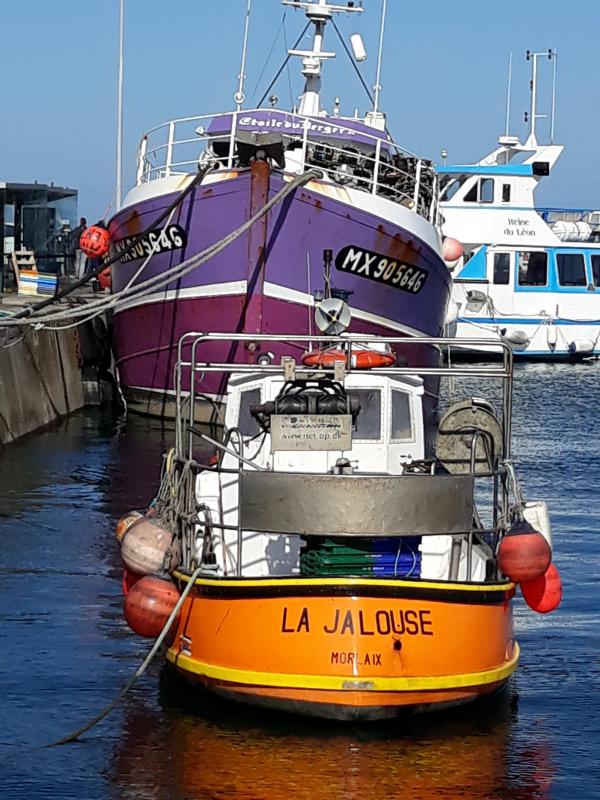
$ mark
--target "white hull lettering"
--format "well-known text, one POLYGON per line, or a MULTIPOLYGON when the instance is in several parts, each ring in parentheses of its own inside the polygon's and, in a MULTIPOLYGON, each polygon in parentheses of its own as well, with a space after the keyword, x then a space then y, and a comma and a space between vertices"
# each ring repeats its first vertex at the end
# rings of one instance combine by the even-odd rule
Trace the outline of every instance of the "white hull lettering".
POLYGON ((121 263, 127 263, 138 259, 184 247, 187 243, 187 234, 181 226, 174 224, 158 230, 148 232, 136 241, 137 237, 128 237, 117 240, 113 243, 114 250, 121 255, 120 259, 121 263))
POLYGON ((428 272, 423 268, 390 259, 380 254, 365 250, 355 246, 346 246, 339 251, 335 260, 336 269, 342 272, 349 272, 396 288, 409 293, 416 294, 420 292, 428 276, 428 272))

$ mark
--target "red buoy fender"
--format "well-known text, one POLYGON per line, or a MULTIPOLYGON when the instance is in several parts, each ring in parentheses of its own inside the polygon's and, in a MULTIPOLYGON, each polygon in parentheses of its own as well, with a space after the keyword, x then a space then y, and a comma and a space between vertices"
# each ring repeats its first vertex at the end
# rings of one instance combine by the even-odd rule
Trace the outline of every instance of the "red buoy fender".
MULTIPOLYGON (((180 596, 178 589, 172 582, 153 576, 144 576, 133 585, 125 598, 124 605, 124 613, 126 621, 130 628, 139 635, 152 638, 157 638, 163 629, 180 596)), ((177 624, 177 618, 173 623, 171 633, 175 631, 177 624)))
POLYGON ((110 235, 108 230, 97 225, 92 225, 82 232, 79 243, 80 248, 88 257, 95 258, 100 258, 107 254, 110 244, 110 235))
MULTIPOLYGON (((376 367, 386 367, 395 365, 396 356, 392 353, 366 349, 356 350, 353 347, 351 355, 351 367, 357 369, 368 369, 376 367)), ((302 361, 303 365, 313 367, 331 367, 337 362, 346 362, 346 354, 343 350, 335 349, 322 350, 305 353, 302 357, 302 361)))
POLYGON ((562 599, 562 583, 559 572, 555 565, 551 563, 545 573, 541 576, 531 581, 521 583, 521 590, 524 598, 528 606, 533 610, 539 613, 548 613, 555 610, 559 606, 562 599))
POLYGON ((552 556, 551 548, 542 534, 536 531, 527 522, 517 522, 503 538, 498 549, 498 565, 503 574, 516 583, 528 582, 544 575, 550 564, 552 556))
POLYGON ((143 576, 128 569, 126 565, 123 565, 122 590, 125 597, 127 596, 133 587, 143 576))

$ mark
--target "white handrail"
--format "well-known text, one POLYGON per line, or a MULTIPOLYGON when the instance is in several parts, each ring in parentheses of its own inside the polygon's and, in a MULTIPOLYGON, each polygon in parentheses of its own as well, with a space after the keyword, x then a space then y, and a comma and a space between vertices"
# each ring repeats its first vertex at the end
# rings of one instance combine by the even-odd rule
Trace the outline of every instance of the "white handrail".
POLYGON ((217 168, 232 170, 237 164, 236 135, 243 120, 256 113, 258 122, 254 126, 244 122, 244 128, 254 132, 267 131, 280 133, 286 142, 298 141, 300 163, 294 161, 293 170, 319 169, 326 181, 361 190, 401 204, 436 225, 439 221, 437 182, 434 167, 396 144, 386 135, 351 126, 356 120, 333 119, 295 114, 277 109, 255 109, 225 113, 178 118, 153 128, 143 136, 138 153, 137 185, 173 175, 196 171, 202 152, 208 150, 217 168), (341 141, 347 135, 348 142, 341 141), (221 148, 214 151, 221 142, 221 148))

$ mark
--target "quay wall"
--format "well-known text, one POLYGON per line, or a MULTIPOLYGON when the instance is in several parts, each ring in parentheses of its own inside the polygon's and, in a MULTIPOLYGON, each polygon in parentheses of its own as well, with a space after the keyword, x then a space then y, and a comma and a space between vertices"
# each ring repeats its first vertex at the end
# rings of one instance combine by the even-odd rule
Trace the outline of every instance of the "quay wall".
POLYGON ((85 383, 82 379, 80 341, 78 329, 70 329, 64 331, 32 330, 22 333, 0 331, 0 448, 31 432, 75 411, 87 404, 88 394, 85 383))

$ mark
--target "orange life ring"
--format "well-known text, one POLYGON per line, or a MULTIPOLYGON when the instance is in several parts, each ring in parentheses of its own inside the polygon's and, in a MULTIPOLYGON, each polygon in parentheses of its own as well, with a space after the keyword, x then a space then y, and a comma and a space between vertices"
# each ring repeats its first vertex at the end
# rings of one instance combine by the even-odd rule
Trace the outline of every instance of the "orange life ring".
MULTIPOLYGON (((353 350, 351 354, 351 367, 355 369, 369 369, 375 367, 389 367, 395 364, 396 359, 393 353, 387 353, 374 350, 353 350)), ((305 353, 302 357, 302 362, 304 366, 319 367, 331 367, 337 362, 346 362, 346 353, 336 348, 305 353)))

